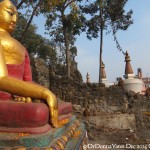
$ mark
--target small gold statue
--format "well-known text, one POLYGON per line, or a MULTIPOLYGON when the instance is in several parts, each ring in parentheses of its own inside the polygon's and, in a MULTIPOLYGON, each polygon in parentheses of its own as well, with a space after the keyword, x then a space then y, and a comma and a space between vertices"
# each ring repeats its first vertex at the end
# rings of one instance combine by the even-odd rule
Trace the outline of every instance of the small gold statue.
POLYGON ((53 127, 57 127, 58 123, 58 103, 56 98, 54 94, 49 90, 39 85, 30 82, 26 82, 22 80, 15 78, 9 76, 8 73, 7 65, 11 64, 15 65, 19 65, 24 63, 26 50, 22 44, 11 36, 10 34, 14 29, 16 25, 17 17, 17 11, 15 6, 8 0, 3 0, 0 4, 0 90, 3 91, 16 95, 20 96, 25 97, 28 99, 38 99, 46 101, 50 109, 50 120, 53 127))

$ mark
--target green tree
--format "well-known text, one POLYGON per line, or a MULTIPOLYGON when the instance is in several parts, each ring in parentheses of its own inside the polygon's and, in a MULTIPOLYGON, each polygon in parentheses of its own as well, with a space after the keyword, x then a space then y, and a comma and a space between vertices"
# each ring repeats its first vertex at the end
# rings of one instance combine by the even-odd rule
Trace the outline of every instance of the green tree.
MULTIPOLYGON (((116 41, 118 40, 116 38, 116 32, 119 30, 127 30, 127 29, 133 22, 131 18, 133 12, 130 10, 129 12, 125 13, 125 11, 124 7, 128 0, 94 0, 94 2, 90 2, 84 6, 81 6, 82 9, 85 14, 90 14, 91 16, 89 20, 88 18, 87 25, 88 29, 87 30, 87 38, 91 40, 93 38, 98 38, 100 35, 100 47, 99 66, 99 84, 101 81, 101 74, 102 58, 103 40, 104 29, 106 32, 110 32, 112 31, 116 41)), ((117 42, 118 46, 118 47, 121 51, 121 48, 119 47, 119 43, 117 42)))
POLYGON ((59 3, 59 0, 23 0, 19 1, 17 0, 13 0, 13 2, 16 6, 18 10, 22 9, 26 9, 26 13, 25 14, 26 16, 28 21, 26 22, 24 30, 23 29, 21 36, 20 34, 20 39, 23 40, 25 35, 26 34, 29 27, 32 22, 32 21, 34 17, 34 16, 38 16, 40 12, 41 9, 50 9, 54 6, 59 3))
POLYGON ((65 48, 65 52, 67 71, 67 76, 70 77, 70 48, 73 47, 75 40, 76 40, 75 35, 79 35, 83 30, 84 32, 84 23, 85 19, 80 9, 77 5, 78 2, 81 2, 81 0, 64 0, 59 3, 59 4, 52 8, 53 9, 49 12, 43 10, 43 12, 46 16, 47 20, 46 21, 46 31, 47 29, 49 33, 53 40, 60 45, 61 45, 61 48, 65 48))
MULTIPOLYGON (((40 35, 36 33, 36 26, 32 24, 30 24, 29 28, 28 28, 26 36, 25 34, 25 39, 22 41, 21 42, 26 48, 31 56, 34 56, 39 57, 45 59, 48 64, 53 65, 57 62, 57 55, 55 47, 48 39, 44 38, 40 35)), ((22 30, 24 30, 26 22, 27 22, 26 18, 20 13, 19 14, 18 20, 15 32, 13 33, 13 37, 20 41, 20 35, 22 34, 22 30)))

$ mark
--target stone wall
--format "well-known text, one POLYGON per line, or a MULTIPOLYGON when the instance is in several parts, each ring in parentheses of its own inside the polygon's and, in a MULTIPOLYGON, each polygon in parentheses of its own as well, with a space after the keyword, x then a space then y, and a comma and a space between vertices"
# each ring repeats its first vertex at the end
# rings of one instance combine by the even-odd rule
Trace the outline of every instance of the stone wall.
POLYGON ((40 84, 51 89, 51 91, 55 93, 58 97, 66 101, 72 102, 74 109, 75 114, 80 114, 86 117, 89 116, 98 116, 107 114, 135 114, 136 122, 136 128, 139 130, 146 129, 150 129, 150 117, 146 115, 144 115, 144 112, 146 112, 150 111, 150 97, 148 97, 134 93, 135 92, 124 92, 124 90, 119 86, 112 86, 108 88, 106 88, 103 83, 99 88, 98 84, 94 83, 89 83, 87 84, 82 82, 82 78, 81 74, 77 69, 73 68, 71 70, 71 79, 66 76, 65 77, 66 71, 65 66, 61 65, 57 65, 55 69, 53 70, 49 70, 48 67, 44 61, 44 60, 40 59, 36 59, 32 65, 33 75, 33 79, 40 84))
MULTIPOLYGON (((136 124, 138 129, 142 130, 143 129, 150 129, 150 116, 144 114, 145 112, 149 112, 150 111, 150 98, 149 96, 147 97, 143 95, 137 94, 133 92, 128 92, 127 95, 128 100, 128 104, 130 112, 135 114, 136 120, 136 124)), ((149 113, 148 114, 150 115, 149 113)))
POLYGON ((46 63, 43 59, 39 58, 37 59, 33 58, 31 59, 31 63, 32 75, 33 81, 39 84, 48 88, 50 87, 50 86, 49 77, 50 79, 48 65, 46 63))

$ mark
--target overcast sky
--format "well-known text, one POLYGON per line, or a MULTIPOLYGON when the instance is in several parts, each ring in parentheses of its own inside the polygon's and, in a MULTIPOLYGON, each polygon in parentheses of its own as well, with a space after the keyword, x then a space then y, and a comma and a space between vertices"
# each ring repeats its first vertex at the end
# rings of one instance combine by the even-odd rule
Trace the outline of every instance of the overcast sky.
MULTIPOLYGON (((142 68, 143 76, 150 76, 150 66, 149 68, 150 60, 150 6, 150 0, 129 0, 127 4, 126 5, 126 11, 133 10, 133 16, 134 24, 131 25, 127 31, 121 31, 117 32, 117 37, 119 42, 121 46, 124 51, 128 50, 129 53, 132 61, 131 62, 132 67, 135 75, 136 73, 137 75, 137 68, 142 68)), ((92 39, 94 40, 90 41, 87 39, 85 34, 81 34, 77 39, 76 45, 78 49, 78 57, 77 55, 76 60, 78 63, 78 68, 82 74, 84 82, 86 77, 87 72, 89 73, 91 80, 91 82, 98 82, 99 62, 99 48, 100 42, 99 38, 97 39, 92 39)), ((122 53, 117 50, 112 34, 111 33, 108 35, 104 35, 103 52, 103 61, 105 65, 106 74, 109 81, 114 82, 112 81, 116 81, 116 77, 123 77, 124 73, 125 67, 124 57, 122 53)), ((44 23, 42 26, 41 22, 43 20, 41 16, 39 17, 35 17, 34 22, 38 27, 38 28, 37 32, 42 35, 44 35, 44 23)))

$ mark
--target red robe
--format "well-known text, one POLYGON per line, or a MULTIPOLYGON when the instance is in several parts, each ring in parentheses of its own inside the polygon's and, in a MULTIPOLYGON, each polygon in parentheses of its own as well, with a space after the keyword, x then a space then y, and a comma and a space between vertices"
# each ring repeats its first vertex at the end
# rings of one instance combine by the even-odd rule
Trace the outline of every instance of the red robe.
MULTIPOLYGON (((24 81, 31 82, 32 80, 32 75, 31 71, 30 62, 29 56, 26 50, 25 54, 25 58, 23 63, 18 65, 12 64, 7 64, 8 74, 11 77, 19 79, 24 81)), ((12 99, 12 95, 8 93, 0 91, 0 100, 8 100, 12 99)))
MULTIPOLYGON (((9 132, 20 132, 39 133, 46 132, 50 127, 48 123, 49 123, 49 108, 43 103, 17 103, 13 101, 9 101, 14 97, 10 94, 5 92, 0 91, 0 132, 6 131, 9 132)), ((24 81, 31 82, 32 80, 32 76, 30 64, 30 60, 27 52, 26 50, 24 62, 22 64, 18 65, 11 64, 7 64, 8 74, 11 77, 19 79, 24 81)), ((67 102, 60 101, 59 100, 58 105, 59 120, 70 117, 72 112, 72 104, 67 102)))

